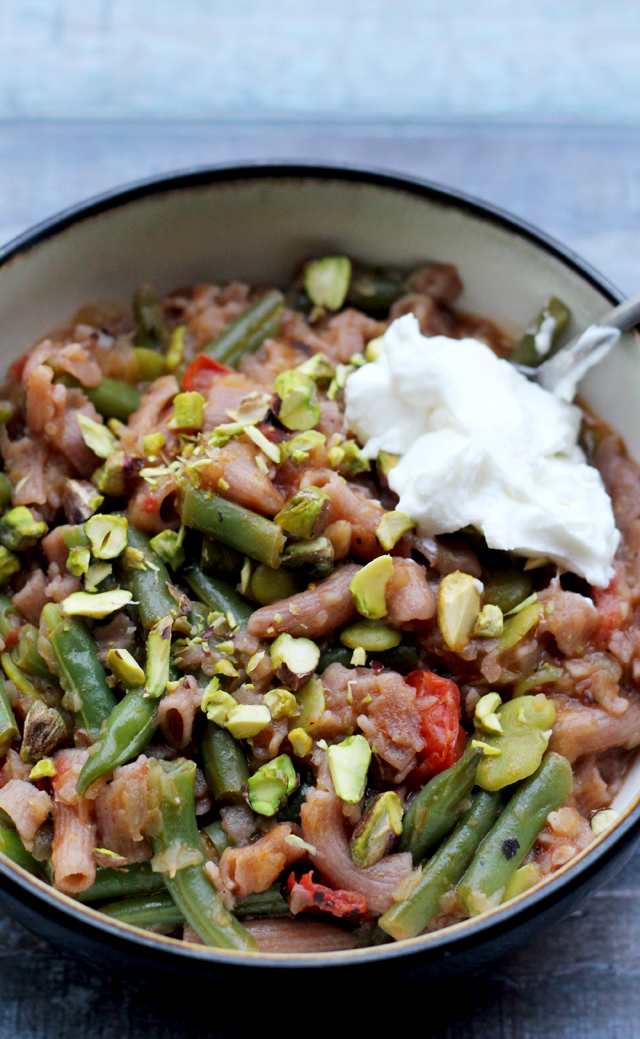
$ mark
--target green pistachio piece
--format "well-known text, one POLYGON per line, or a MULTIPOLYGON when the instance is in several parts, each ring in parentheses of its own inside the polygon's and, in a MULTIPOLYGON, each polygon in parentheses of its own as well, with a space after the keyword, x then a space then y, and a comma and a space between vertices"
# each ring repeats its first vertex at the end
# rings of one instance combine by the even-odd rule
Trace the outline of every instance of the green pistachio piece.
POLYGON ((376 558, 357 572, 350 584, 350 591, 358 612, 364 617, 374 620, 380 619, 387 615, 387 609, 385 595, 387 585, 394 572, 393 561, 390 555, 384 555, 376 558))
POLYGON ((29 711, 25 720, 20 755, 24 762, 36 762, 49 756, 67 737, 66 725, 58 711, 48 707, 41 701, 35 701, 29 711))
POLYGON ((146 675, 146 694, 151 698, 158 698, 164 694, 169 677, 172 624, 172 619, 169 615, 157 620, 149 631, 146 644, 147 652, 146 675))
POLYGON ((335 375, 335 367, 326 357, 323 353, 320 352, 315 354, 301 365, 297 366, 297 370, 312 379, 319 384, 328 384, 335 375))
POLYGON ((498 638, 502 635, 504 623, 503 615, 500 607, 490 604, 486 604, 481 610, 473 632, 473 637, 498 638))
POLYGON ((370 461, 364 457, 358 445, 355 440, 349 439, 331 448, 328 452, 327 458, 330 466, 345 476, 354 476, 371 469, 370 461))
POLYGON ((195 390, 178 394, 174 399, 174 415, 168 423, 169 429, 197 431, 201 429, 204 416, 205 398, 195 390))
POLYGON ((4 547, 0 545, 0 587, 7 583, 7 582, 12 575, 21 569, 21 564, 19 558, 4 547))
POLYGON ((502 730, 502 735, 482 734, 481 738, 484 743, 500 752, 500 757, 484 756, 478 767, 476 782, 483 789, 494 791, 526 779, 537 769, 547 748, 556 715, 554 704, 543 693, 532 696, 523 696, 503 704, 494 711, 502 730))
POLYGON ((299 716, 297 720, 297 727, 312 735, 325 711, 325 700, 323 684, 318 676, 312 675, 308 682, 297 692, 296 699, 299 706, 299 716))
POLYGON ((110 455, 116 451, 117 445, 116 439, 106 425, 97 422, 82 413, 78 413, 77 419, 84 442, 99 458, 107 459, 110 455))
POLYGON ((414 528, 416 524, 407 514, 400 511, 392 511, 384 514, 378 525, 376 532, 377 539, 381 546, 388 552, 392 550, 403 535, 414 528))
POLYGON ((612 809, 607 809, 596 812, 592 818, 590 824, 591 830, 597 837, 603 832, 614 824, 618 818, 618 812, 612 809))
POLYGON ((246 798, 251 807, 257 814, 269 817, 274 815, 285 806, 288 796, 297 788, 298 778, 290 757, 283 753, 258 769, 248 780, 246 786, 246 798))
POLYGON ((323 536, 312 540, 303 540, 286 546, 282 556, 281 565, 286 569, 304 569, 309 577, 320 579, 327 577, 334 570, 334 550, 331 541, 323 536))
POLYGON ((300 538, 311 539, 320 538, 329 522, 332 504, 330 497, 320 488, 311 485, 302 488, 294 494, 273 519, 283 528, 286 533, 300 538))
POLYGON ((129 651, 123 648, 113 648, 108 651, 107 658, 108 667, 117 678, 130 688, 135 688, 142 687, 145 682, 145 675, 143 670, 129 651))
POLYGON ((67 569, 75 576, 80 577, 87 573, 90 564, 91 552, 88 547, 79 547, 70 548, 67 563, 67 569))
POLYGON ((527 635, 537 624, 542 617, 543 609, 542 604, 534 602, 506 620, 503 628, 503 632, 498 645, 498 651, 501 653, 511 649, 527 635))
POLYGON ((365 358, 367 362, 372 362, 378 359, 382 354, 384 350, 384 336, 378 336, 368 342, 365 349, 365 358))
POLYGON ((128 522, 125 517, 112 514, 94 514, 85 524, 85 532, 89 540, 93 556, 97 559, 105 560, 115 558, 126 548, 128 539, 128 522))
POLYGON ((460 652, 470 642, 480 611, 480 594, 477 581, 470 575, 456 570, 442 579, 438 590, 437 617, 438 628, 446 645, 455 652, 460 652))
POLYGON ((252 594, 260 605, 270 605, 292 596, 300 590, 296 577, 290 572, 279 568, 275 569, 265 564, 259 564, 252 574, 246 574, 249 578, 247 590, 250 588, 252 594))
POLYGON ((271 722, 271 715, 267 706, 262 704, 254 705, 237 704, 228 710, 225 726, 235 739, 247 739, 255 736, 271 722))
POLYGON ((501 701, 500 695, 494 692, 482 696, 476 705, 474 716, 474 722, 477 728, 488 734, 501 735, 503 732, 501 724, 495 712, 501 701))
POLYGON ((350 845, 350 856, 356 867, 365 868, 374 865, 393 849, 402 833, 403 808, 399 796, 393 791, 385 791, 376 797, 353 834, 350 845))
POLYGON ((92 481, 103 495, 113 497, 123 497, 126 492, 128 479, 131 473, 131 461, 122 450, 111 453, 106 462, 92 474, 92 481))
POLYGON ((91 482, 79 480, 68 480, 65 485, 63 496, 64 512, 70 524, 83 524, 103 504, 104 498, 96 493, 96 488, 91 482))
POLYGON ((399 645, 402 641, 402 633, 381 620, 371 620, 362 618, 341 631, 339 638, 342 644, 351 649, 355 650, 359 647, 371 654, 382 653, 399 645))
POLYGON ((9 510, 0 520, 0 544, 12 551, 23 551, 34 546, 39 539, 43 537, 47 530, 47 525, 37 512, 35 517, 27 506, 18 506, 9 510))
POLYGON ((535 863, 529 863, 520 867, 510 879, 507 884, 501 901, 503 903, 507 902, 530 889, 542 879, 542 873, 540 867, 535 863))
POLYGON ((185 562, 185 552, 183 547, 183 543, 185 535, 185 528, 181 527, 179 531, 175 531, 166 529, 153 537, 150 541, 151 548, 159 555, 162 560, 170 566, 172 570, 176 570, 185 562))
POLYGON ((61 608, 69 616, 83 616, 98 619, 102 619, 127 605, 132 600, 132 593, 124 590, 115 590, 96 594, 89 594, 85 592, 79 592, 73 593, 61 602, 61 608))
POLYGON ((307 264, 304 274, 304 285, 306 293, 314 304, 335 312, 341 308, 345 300, 351 279, 352 267, 350 259, 344 256, 335 256, 323 258, 307 264))
POLYGON ((286 458, 290 458, 297 464, 302 464, 308 459, 310 451, 326 443, 326 439, 325 435, 315 430, 311 429, 297 435, 288 441, 283 441, 280 446, 281 450, 281 456, 283 463, 286 458))
POLYGON ((364 736, 358 734, 348 737, 340 743, 328 747, 327 751, 329 767, 335 791, 338 797, 348 803, 355 804, 359 802, 364 793, 371 757, 371 749, 368 742, 364 736))
POLYGON ((320 419, 321 412, 319 407, 316 386, 313 380, 296 369, 290 369, 277 376, 274 385, 274 392, 280 399, 277 413, 279 421, 288 429, 294 431, 307 431, 313 429, 320 419))
POLYGON ((295 692, 303 687, 316 669, 320 656, 320 651, 315 642, 305 638, 295 638, 287 633, 283 633, 276 638, 270 648, 271 660, 276 669, 276 674, 284 687, 295 692))
POLYGON ((268 691, 264 696, 263 701, 269 709, 273 718, 277 720, 284 717, 296 717, 299 712, 298 703, 293 693, 283 688, 279 688, 268 691))
POLYGON ((165 436, 161 433, 154 433, 143 436, 143 449, 146 458, 155 458, 166 444, 165 436))

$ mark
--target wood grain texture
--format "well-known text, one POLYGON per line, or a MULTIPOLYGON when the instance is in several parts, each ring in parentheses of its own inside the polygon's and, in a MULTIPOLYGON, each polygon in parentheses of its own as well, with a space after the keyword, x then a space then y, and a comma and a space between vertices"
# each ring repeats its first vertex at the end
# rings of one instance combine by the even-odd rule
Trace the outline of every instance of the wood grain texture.
POLYGON ((492 117, 640 120, 640 6, 633 0, 437 0, 235 0, 2 0, 0 7, 0 117, 206 117, 243 113, 283 113, 352 116, 492 117))
MULTIPOLYGON (((130 179, 177 167, 248 159, 309 158, 388 168, 448 183, 489 199, 540 225, 586 256, 629 292, 640 285, 640 130, 485 126, 408 123, 278 123, 10 122, 0 123, 0 240, 6 239, 63 207, 130 179)), ((586 903, 585 908, 489 972, 432 988, 413 982, 398 990, 359 991, 354 1000, 359 1032, 373 1036, 388 1028, 409 1027, 415 1037, 437 1036, 449 1039, 626 1039, 640 1035, 640 853, 617 878, 586 903)), ((249 1028, 266 1039, 281 1039, 284 1027, 281 1011, 260 1021, 242 1016, 247 994, 226 989, 222 997, 204 991, 200 1002, 185 1002, 179 989, 162 994, 138 989, 130 977, 115 978, 89 970, 32 937, 18 925, 0 916, 0 1039, 200 1039, 204 1036, 245 1037, 249 1028)), ((296 1022, 295 989, 287 980, 284 1003, 296 1022)), ((339 1010, 325 1017, 332 1028, 339 1010)))

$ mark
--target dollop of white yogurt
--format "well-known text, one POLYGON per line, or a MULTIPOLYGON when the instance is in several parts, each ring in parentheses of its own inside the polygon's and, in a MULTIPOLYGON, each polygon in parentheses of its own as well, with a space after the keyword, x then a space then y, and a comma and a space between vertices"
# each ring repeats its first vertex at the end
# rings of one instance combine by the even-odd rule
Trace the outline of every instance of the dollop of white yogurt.
POLYGON ((398 509, 408 514, 426 536, 454 532, 470 524, 480 530, 491 548, 511 551, 524 556, 545 556, 600 588, 606 586, 613 575, 612 562, 619 540, 610 500, 597 470, 588 464, 577 443, 582 415, 580 409, 528 381, 508 362, 498 358, 486 344, 474 339, 455 340, 444 336, 424 337, 413 314, 394 321, 385 333, 381 356, 353 372, 346 383, 346 418, 362 444, 364 456, 374 459, 381 450, 402 456, 389 475, 390 488, 399 495, 398 509))

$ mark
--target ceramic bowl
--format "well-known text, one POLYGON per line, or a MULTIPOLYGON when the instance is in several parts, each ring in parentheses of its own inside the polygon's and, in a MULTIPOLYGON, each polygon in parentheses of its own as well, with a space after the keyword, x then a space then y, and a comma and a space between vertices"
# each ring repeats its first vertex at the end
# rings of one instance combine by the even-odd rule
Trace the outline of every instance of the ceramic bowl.
MULTIPOLYGON (((152 281, 161 293, 198 281, 244 280, 255 284, 286 284, 302 260, 314 255, 343 252, 365 262, 411 267, 429 258, 456 264, 465 288, 458 307, 490 317, 511 332, 520 332, 545 298, 557 294, 569 304, 573 315, 568 337, 589 324, 621 297, 604 279, 573 254, 534 229, 492 207, 436 185, 380 174, 340 168, 272 165, 200 170, 148 181, 104 195, 36 227, 0 252, 0 321, 3 369, 31 346, 38 337, 90 300, 128 301, 139 282, 152 281)), ((190 945, 110 920, 38 881, 0 854, 0 904, 29 928, 77 958, 156 982, 165 972, 198 982, 216 976, 263 976, 285 967, 306 975, 311 968, 348 976, 415 972, 433 977, 471 970, 509 953, 574 909, 580 899, 626 861, 640 826, 640 761, 630 773, 614 804, 620 819, 586 851, 528 893, 483 916, 409 941, 343 953, 275 955, 230 952, 190 945)), ((580 388, 586 402, 621 433, 631 454, 640 461, 640 347, 627 335, 604 363, 590 373, 580 388)))

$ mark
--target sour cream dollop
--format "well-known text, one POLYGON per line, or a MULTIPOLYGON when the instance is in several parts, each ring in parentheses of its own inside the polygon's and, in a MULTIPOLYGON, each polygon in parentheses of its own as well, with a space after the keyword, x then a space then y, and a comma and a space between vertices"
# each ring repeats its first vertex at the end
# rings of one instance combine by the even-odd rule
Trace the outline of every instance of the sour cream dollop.
POLYGON ((378 359, 354 371, 346 382, 346 417, 368 458, 376 458, 380 449, 402 457, 389 474, 389 483, 400 499, 397 508, 410 516, 426 536, 454 532, 470 524, 480 530, 491 548, 511 551, 524 556, 545 556, 600 588, 606 586, 613 575, 612 562, 619 540, 610 500, 597 470, 589 465, 577 444, 582 414, 579 408, 562 400, 529 381, 482 342, 469 338, 456 341, 444 336, 424 337, 413 314, 394 321, 384 335, 384 349, 378 359))

